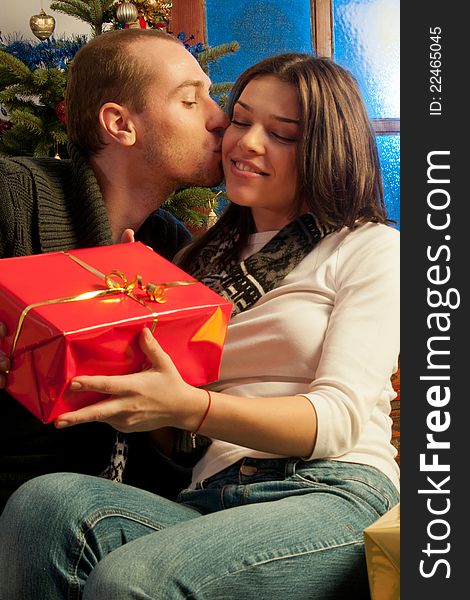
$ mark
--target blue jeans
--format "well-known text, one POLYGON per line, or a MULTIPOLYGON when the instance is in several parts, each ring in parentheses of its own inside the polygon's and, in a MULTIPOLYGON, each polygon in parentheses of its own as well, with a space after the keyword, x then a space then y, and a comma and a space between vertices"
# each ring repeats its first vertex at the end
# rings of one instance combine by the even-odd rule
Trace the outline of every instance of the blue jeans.
POLYGON ((183 490, 176 503, 136 488, 85 475, 59 473, 42 476, 25 483, 11 498, 0 520, 0 600, 131 600, 171 600, 182 599, 257 600, 357 599, 369 597, 362 531, 399 501, 397 491, 387 477, 372 467, 336 461, 305 461, 294 459, 273 459, 261 460, 246 458, 201 483, 196 490, 183 490))

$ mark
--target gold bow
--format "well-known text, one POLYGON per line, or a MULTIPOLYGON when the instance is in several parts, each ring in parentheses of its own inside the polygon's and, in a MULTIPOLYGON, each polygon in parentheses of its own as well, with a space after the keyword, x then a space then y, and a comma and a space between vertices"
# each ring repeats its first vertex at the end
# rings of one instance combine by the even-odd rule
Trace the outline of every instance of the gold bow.
POLYGON ((153 334, 158 320, 158 314, 141 298, 135 295, 134 291, 136 287, 146 293, 146 299, 158 303, 164 303, 168 300, 165 296, 166 290, 170 288, 185 285, 191 285, 198 282, 194 280, 185 280, 160 283, 156 284, 149 282, 144 285, 142 280, 142 276, 138 273, 132 280, 128 280, 124 273, 118 270, 112 270, 109 274, 104 274, 85 262, 68 252, 63 253, 78 264, 104 281, 106 285, 106 289, 85 292, 77 295, 49 300, 35 303, 29 305, 24 308, 19 318, 12 345, 10 352, 10 361, 12 366, 15 351, 26 317, 31 310, 41 306, 88 300, 112 294, 123 293, 139 303, 152 313, 153 321, 151 328, 153 334))

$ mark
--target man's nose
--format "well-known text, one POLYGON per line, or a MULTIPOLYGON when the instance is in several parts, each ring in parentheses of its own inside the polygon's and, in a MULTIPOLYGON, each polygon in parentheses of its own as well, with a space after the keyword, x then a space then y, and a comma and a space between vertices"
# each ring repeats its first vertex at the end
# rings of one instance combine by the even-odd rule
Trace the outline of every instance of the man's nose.
POLYGON ((228 126, 230 122, 228 117, 221 107, 214 100, 212 103, 212 110, 207 125, 207 129, 210 131, 223 133, 223 132, 228 126))

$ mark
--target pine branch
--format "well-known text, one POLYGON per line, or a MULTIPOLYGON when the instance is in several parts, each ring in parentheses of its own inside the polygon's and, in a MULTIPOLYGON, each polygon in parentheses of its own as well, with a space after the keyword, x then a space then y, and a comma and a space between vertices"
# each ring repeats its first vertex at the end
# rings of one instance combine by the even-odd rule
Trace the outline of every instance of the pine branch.
POLYGON ((34 149, 34 157, 40 157, 49 156, 52 148, 53 147, 53 143, 45 138, 42 138, 36 145, 34 149))
POLYGON ((214 202, 216 195, 210 188, 190 187, 177 191, 170 195, 166 202, 173 207, 181 206, 185 208, 210 208, 214 202))
POLYGON ((233 82, 221 82, 217 83, 213 83, 211 86, 211 94, 217 94, 231 90, 233 86, 233 82))
POLYGON ((9 113, 14 110, 21 110, 28 109, 34 113, 37 109, 37 105, 34 101, 27 97, 20 96, 9 102, 4 102, 0 97, 0 102, 2 102, 6 107, 9 113))
POLYGON ((229 95, 228 94, 224 92, 218 97, 218 102, 221 107, 221 108, 225 110, 229 97, 229 95))
POLYGON ((100 0, 90 1, 89 14, 90 12, 90 23, 94 24, 98 23, 102 24, 103 12, 100 0))
POLYGON ((13 56, 7 52, 0 50, 0 67, 6 69, 13 75, 17 78, 17 81, 22 81, 30 77, 32 72, 22 61, 13 56))
POLYGON ((49 130, 50 135, 54 142, 60 145, 66 145, 68 141, 68 137, 64 127, 58 124, 54 124, 56 125, 51 126, 49 130))
MULTIPOLYGON (((15 84, 5 88, 0 91, 0 103, 8 104, 14 102, 17 98, 18 94, 21 93, 19 89, 19 84, 15 84)), ((22 98, 18 98, 22 103, 23 99, 22 98)))
POLYGON ((51 10, 65 14, 75 17, 80 20, 90 23, 90 8, 86 2, 82 0, 59 0, 50 3, 51 10))
POLYGON ((102 33, 103 25, 106 20, 106 13, 114 2, 114 0, 57 0, 51 3, 50 8, 55 11, 64 13, 79 19, 87 23, 91 26, 92 32, 94 36, 98 35, 102 33))
POLYGON ((4 132, 4 133, 0 138, 0 151, 11 156, 23 156, 32 155, 35 144, 36 136, 32 134, 29 130, 24 127, 18 125, 4 132))
POLYGON ((31 106, 37 106, 39 102, 38 103, 39 94, 37 88, 31 85, 29 81, 26 83, 21 83, 15 84, 16 97, 9 102, 12 103, 18 101, 22 103, 28 100, 30 101, 31 106))
POLYGON ((16 84, 18 82, 18 78, 7 69, 7 68, 0 65, 0 89, 4 89, 9 86, 16 84))
POLYGON ((37 69, 33 72, 32 79, 32 93, 39 94, 43 100, 45 104, 49 103, 55 105, 64 97, 66 84, 66 74, 65 72, 55 68, 48 68, 46 69, 37 69))
POLYGON ((210 188, 190 187, 178 191, 171 194, 164 204, 163 207, 171 212, 172 214, 189 227, 202 228, 206 227, 209 214, 202 212, 217 208, 219 201, 227 200, 222 191, 216 191, 210 188))
POLYGON ((91 23, 99 27, 100 31, 102 30, 102 26, 106 19, 106 14, 111 5, 114 3, 114 0, 89 0, 90 7, 90 11, 91 23))
POLYGON ((206 226, 208 216, 196 210, 180 207, 182 206, 175 206, 169 207, 164 204, 163 207, 170 211, 175 217, 186 225, 190 227, 196 227, 198 228, 206 226))
POLYGON ((15 109, 10 112, 10 119, 13 123, 17 125, 21 125, 30 131, 37 134, 44 134, 44 124, 42 120, 32 112, 26 109, 15 109))
POLYGON ((201 66, 205 65, 210 62, 217 60, 217 59, 230 53, 236 52, 240 46, 238 42, 232 40, 232 42, 208 48, 197 55, 197 59, 201 66))

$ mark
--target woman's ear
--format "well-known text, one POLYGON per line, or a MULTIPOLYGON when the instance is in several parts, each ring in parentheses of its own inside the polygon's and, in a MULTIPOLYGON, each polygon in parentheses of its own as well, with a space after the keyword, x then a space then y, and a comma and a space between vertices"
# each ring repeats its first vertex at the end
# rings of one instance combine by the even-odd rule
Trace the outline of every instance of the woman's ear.
POLYGON ((109 102, 102 105, 99 112, 99 120, 102 130, 103 138, 110 138, 120 144, 127 146, 131 146, 135 144, 136 138, 136 128, 130 111, 126 107, 116 103, 109 102))

